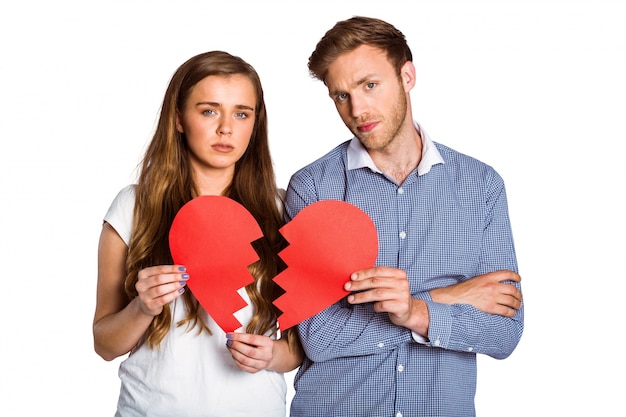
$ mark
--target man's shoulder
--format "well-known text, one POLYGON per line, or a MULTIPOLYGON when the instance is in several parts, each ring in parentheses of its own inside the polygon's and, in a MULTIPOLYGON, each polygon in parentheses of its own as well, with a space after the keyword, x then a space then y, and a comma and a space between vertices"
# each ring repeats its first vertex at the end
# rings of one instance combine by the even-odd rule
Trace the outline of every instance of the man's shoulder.
POLYGON ((461 188, 471 188, 471 184, 483 184, 490 187, 501 187, 505 184, 503 179, 494 167, 474 157, 439 143, 434 143, 439 151, 444 161, 441 172, 446 172, 449 177, 456 179, 461 188))
POLYGON ((444 160, 445 164, 451 167, 461 167, 465 169, 483 169, 494 170, 490 165, 474 156, 464 153, 438 142, 433 142, 444 160))
POLYGON ((295 172, 294 176, 302 175, 304 173, 310 173, 323 172, 334 167, 344 167, 346 156, 350 140, 348 140, 338 145, 320 157, 302 167, 295 172))

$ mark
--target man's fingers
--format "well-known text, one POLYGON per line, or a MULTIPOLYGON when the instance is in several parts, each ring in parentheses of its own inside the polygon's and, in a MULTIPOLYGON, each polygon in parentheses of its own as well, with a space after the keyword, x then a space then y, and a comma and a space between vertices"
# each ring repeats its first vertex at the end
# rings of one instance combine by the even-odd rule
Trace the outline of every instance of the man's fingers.
POLYGON ((501 271, 497 271, 494 275, 495 279, 496 277, 500 282, 504 281, 521 282, 521 276, 517 273, 513 271, 507 270, 503 270, 501 271))
POLYGON ((386 277, 390 278, 407 279, 406 273, 400 269, 388 267, 380 266, 370 268, 354 272, 350 277, 350 281, 358 281, 370 279, 375 277, 379 277, 383 278, 386 277))
POLYGON ((383 288, 391 289, 395 291, 408 291, 410 286, 405 274, 404 276, 396 274, 392 277, 380 276, 379 275, 365 279, 360 278, 354 281, 350 281, 344 284, 344 289, 348 291, 363 291, 377 289, 385 289, 383 288))

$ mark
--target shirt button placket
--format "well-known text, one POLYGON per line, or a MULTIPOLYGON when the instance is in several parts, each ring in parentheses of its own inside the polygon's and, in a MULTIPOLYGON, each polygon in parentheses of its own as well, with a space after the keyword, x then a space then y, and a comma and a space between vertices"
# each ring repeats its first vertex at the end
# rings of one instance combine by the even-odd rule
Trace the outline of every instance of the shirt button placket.
MULTIPOLYGON (((402 373, 405 369, 404 365, 400 363, 396 365, 396 369, 398 373, 402 373)), ((403 415, 401 411, 396 411, 395 415, 393 416, 398 417, 402 417, 403 415)), ((400 381, 399 382, 400 384, 400 381)))
MULTIPOLYGON (((405 240, 407 236, 407 235, 406 231, 400 231, 399 235, 399 239, 401 240, 405 240)), ((402 187, 398 187, 397 192, 398 197, 402 196, 404 194, 404 190, 402 187)))
MULTIPOLYGON (((406 231, 402 230, 399 232, 398 237, 402 240, 406 239, 406 231)), ((398 371, 398 373, 402 373, 404 370, 404 365, 400 364, 399 363, 396 367, 396 371, 398 371)), ((398 187, 397 193, 398 197, 401 197, 404 193, 404 188, 400 187, 398 187)), ((398 411, 397 410, 393 417, 402 417, 402 412, 398 411)), ((402 206, 399 201, 397 206, 402 207, 402 206)))

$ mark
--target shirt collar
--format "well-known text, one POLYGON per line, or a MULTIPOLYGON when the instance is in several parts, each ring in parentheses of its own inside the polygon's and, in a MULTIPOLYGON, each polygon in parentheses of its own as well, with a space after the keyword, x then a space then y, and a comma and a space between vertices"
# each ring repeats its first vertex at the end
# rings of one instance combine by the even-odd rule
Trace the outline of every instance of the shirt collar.
MULTIPOLYGON (((432 167, 439 163, 444 163, 443 159, 436 147, 434 143, 427 134, 420 126, 417 122, 414 122, 414 126, 419 133, 422 139, 422 156, 419 164, 417 168, 418 175, 423 175, 429 172, 432 167)), ((362 168, 366 167, 377 173, 383 172, 376 166, 365 148, 357 138, 353 137, 349 145, 347 152, 347 158, 348 170, 362 168)))

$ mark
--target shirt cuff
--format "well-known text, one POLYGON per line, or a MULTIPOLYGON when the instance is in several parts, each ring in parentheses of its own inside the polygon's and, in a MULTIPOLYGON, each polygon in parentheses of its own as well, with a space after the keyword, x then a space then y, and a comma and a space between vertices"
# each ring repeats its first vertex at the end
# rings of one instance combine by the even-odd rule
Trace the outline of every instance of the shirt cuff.
POLYGON ((429 339, 413 331, 411 331, 412 337, 414 341, 421 344, 425 344, 429 343, 429 339))

